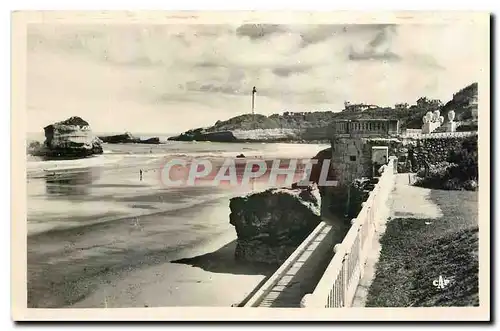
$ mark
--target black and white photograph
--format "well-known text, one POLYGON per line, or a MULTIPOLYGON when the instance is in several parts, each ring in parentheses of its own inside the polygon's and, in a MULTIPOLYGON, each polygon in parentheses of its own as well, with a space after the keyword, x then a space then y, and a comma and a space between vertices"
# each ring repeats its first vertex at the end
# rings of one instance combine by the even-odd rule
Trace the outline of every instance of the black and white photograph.
POLYGON ((127 318, 148 319, 153 310, 160 320, 174 309, 197 309, 221 321, 246 315, 258 321, 256 307, 269 316, 321 316, 322 320, 397 318, 388 313, 393 308, 405 308, 415 318, 489 319, 490 81, 490 16, 486 13, 336 13, 326 15, 246 12, 136 12, 17 12, 13 13, 13 148, 16 152, 12 181, 18 185, 12 224, 12 250, 21 257, 12 266, 19 275, 13 291, 14 315, 28 320, 31 312, 49 314, 54 320, 87 312, 82 319, 93 320, 92 311, 119 314, 115 308, 130 308, 127 318), (357 317, 337 308, 352 308, 357 317), (414 308, 440 308, 428 312, 414 308))

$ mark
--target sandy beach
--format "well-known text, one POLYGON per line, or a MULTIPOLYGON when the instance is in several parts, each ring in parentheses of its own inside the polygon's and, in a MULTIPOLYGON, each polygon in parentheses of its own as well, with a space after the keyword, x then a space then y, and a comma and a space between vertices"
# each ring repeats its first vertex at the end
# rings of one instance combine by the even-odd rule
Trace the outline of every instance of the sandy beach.
MULTIPOLYGON (((28 306, 42 308, 78 307, 83 308, 106 307, 205 306, 229 306, 238 304, 279 266, 239 263, 234 260, 236 233, 229 221, 229 198, 265 188, 258 185, 252 187, 204 186, 165 187, 161 185, 159 174, 164 159, 146 152, 138 155, 125 155, 117 162, 96 166, 73 169, 65 163, 52 165, 50 170, 44 170, 44 176, 28 177, 28 306), (139 170, 143 170, 143 178, 139 177, 139 170)), ((317 151, 313 149, 305 157, 312 157, 317 151)))
MULTIPOLYGON (((234 243, 237 235, 228 220, 229 210, 228 197, 223 197, 175 210, 150 213, 135 217, 121 217, 107 214, 99 223, 90 217, 72 218, 72 222, 80 222, 85 225, 64 229, 58 229, 28 236, 28 302, 31 307, 100 307, 177 306, 181 305, 200 306, 229 306, 244 299, 263 278, 274 270, 273 266, 238 265, 234 260, 234 243), (217 294, 217 289, 231 287, 235 291, 223 291, 217 294)), ((182 190, 152 193, 123 198, 126 202, 154 209, 154 205, 163 200, 173 203, 182 203, 183 195, 193 198, 207 194, 214 188, 186 188, 182 190)))

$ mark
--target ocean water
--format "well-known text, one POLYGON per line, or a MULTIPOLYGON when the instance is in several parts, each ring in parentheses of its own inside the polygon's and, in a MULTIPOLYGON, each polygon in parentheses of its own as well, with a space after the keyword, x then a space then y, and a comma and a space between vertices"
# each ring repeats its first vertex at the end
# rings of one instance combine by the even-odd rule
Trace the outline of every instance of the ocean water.
POLYGON ((157 145, 133 144, 103 144, 104 154, 83 159, 69 160, 51 160, 47 161, 29 155, 27 164, 28 220, 28 233, 34 234, 50 230, 88 225, 107 221, 123 216, 136 216, 157 212, 186 208, 226 196, 228 197, 246 192, 244 188, 231 189, 216 187, 166 187, 161 177, 163 167, 170 159, 206 159, 216 162, 221 162, 226 158, 234 158, 242 152, 246 157, 268 159, 309 158, 328 146, 308 144, 219 143, 203 142, 179 142, 170 141, 157 145), (155 201, 141 201, 150 195, 165 195, 155 201), (139 174, 139 170, 143 170, 143 178, 139 174))

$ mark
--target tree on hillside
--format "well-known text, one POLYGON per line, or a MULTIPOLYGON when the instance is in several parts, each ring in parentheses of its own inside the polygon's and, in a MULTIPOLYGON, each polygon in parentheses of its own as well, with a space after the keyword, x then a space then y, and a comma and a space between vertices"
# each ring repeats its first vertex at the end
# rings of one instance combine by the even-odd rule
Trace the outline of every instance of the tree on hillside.
POLYGON ((438 99, 430 99, 426 97, 420 97, 416 102, 417 108, 421 109, 430 110, 435 110, 441 108, 443 105, 442 101, 438 99))

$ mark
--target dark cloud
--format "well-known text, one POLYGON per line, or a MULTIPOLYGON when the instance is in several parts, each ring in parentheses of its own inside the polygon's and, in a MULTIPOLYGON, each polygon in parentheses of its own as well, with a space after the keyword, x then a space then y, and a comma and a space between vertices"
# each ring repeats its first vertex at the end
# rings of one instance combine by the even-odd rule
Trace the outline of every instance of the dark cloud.
POLYGON ((402 59, 401 56, 389 51, 381 52, 377 52, 373 51, 369 52, 356 52, 351 49, 351 50, 348 56, 349 60, 354 61, 368 61, 368 60, 372 61, 391 62, 398 61, 402 59))
POLYGON ((293 74, 300 73, 304 73, 312 69, 312 66, 308 65, 296 65, 294 66, 280 66, 273 69, 272 72, 276 75, 280 77, 287 77, 293 74))
POLYGON ((284 25, 270 24, 246 24, 239 26, 236 30, 236 34, 239 36, 244 36, 248 37, 252 39, 259 39, 267 37, 273 34, 289 32, 284 25))
POLYGON ((392 38, 397 34, 396 26, 390 25, 376 26, 377 34, 365 45, 364 49, 360 51, 355 51, 351 46, 348 57, 350 61, 364 61, 366 60, 386 62, 391 61, 397 61, 401 60, 401 56, 391 51, 392 38))
POLYGON ((194 64, 194 67, 201 68, 226 68, 227 66, 220 63, 218 63, 214 61, 204 61, 194 64))
POLYGON ((186 82, 185 87, 186 91, 193 92, 201 92, 220 93, 234 95, 240 95, 245 92, 240 90, 239 86, 229 84, 209 83, 203 83, 190 81, 192 82, 186 82))
POLYGON ((320 24, 322 25, 307 26, 307 28, 301 29, 299 28, 302 41, 302 47, 306 47, 311 44, 322 42, 331 38, 345 34, 349 34, 368 31, 379 31, 388 28, 388 27, 395 28, 395 25, 383 24, 351 24, 347 25, 339 24, 320 24))
POLYGON ((302 47, 306 47, 309 45, 321 42, 333 37, 343 32, 345 26, 341 25, 319 25, 313 28, 304 29, 300 34, 302 41, 302 47))
POLYGON ((384 45, 386 43, 391 42, 393 36, 397 33, 396 26, 381 26, 379 31, 375 36, 369 43, 369 46, 371 49, 375 49, 379 47, 384 45))

